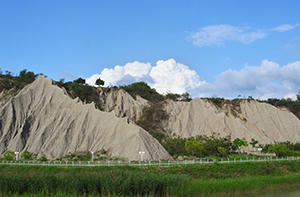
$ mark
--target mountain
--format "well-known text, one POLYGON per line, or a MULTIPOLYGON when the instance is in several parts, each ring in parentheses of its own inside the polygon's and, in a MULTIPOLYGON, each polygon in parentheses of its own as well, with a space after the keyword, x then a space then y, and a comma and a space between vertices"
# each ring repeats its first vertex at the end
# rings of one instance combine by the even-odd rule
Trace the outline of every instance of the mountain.
POLYGON ((222 136, 231 135, 233 139, 238 138, 245 138, 250 142, 252 137, 257 140, 262 144, 287 141, 296 142, 300 140, 300 120, 292 113, 284 109, 280 109, 266 103, 261 103, 254 100, 242 100, 237 103, 233 103, 223 104, 221 107, 212 103, 210 100, 196 98, 189 102, 180 102, 168 101, 165 108, 170 117, 165 130, 182 137, 188 137, 205 134, 209 136, 213 134, 213 132, 218 133, 222 136))
POLYGON ((0 108, 0 149, 2 154, 7 150, 17 151, 21 152, 25 150, 40 155, 44 154, 50 159, 55 159, 71 153, 90 151, 100 151, 104 148, 111 157, 122 158, 129 160, 140 160, 139 151, 145 151, 144 159, 149 160, 170 159, 171 157, 165 149, 149 133, 138 126, 126 117, 122 118, 116 117, 115 112, 104 112, 97 109, 93 103, 89 104, 84 104, 78 99, 73 99, 62 89, 55 85, 51 79, 47 79, 40 75, 34 82, 26 86, 15 96, 2 102, 0 108))
MULTIPOLYGON (((210 136, 214 133, 218 133, 223 136, 231 135, 233 139, 238 138, 246 138, 248 142, 253 138, 257 140, 262 144, 287 141, 296 142, 300 142, 300 121, 295 115, 285 108, 277 108, 270 104, 249 99, 239 99, 235 101, 230 101, 219 104, 215 104, 209 99, 204 99, 196 98, 189 102, 177 101, 169 100, 165 101, 163 105, 165 110, 170 117, 162 123, 164 129, 171 137, 175 134, 180 137, 187 138, 198 135, 205 135, 210 136)), ((137 114, 141 117, 143 106, 149 106, 145 99, 138 97, 135 101, 132 97, 124 96, 128 93, 121 89, 108 93, 106 96, 102 95, 104 100, 110 100, 109 105, 104 104, 104 108, 109 111, 113 111, 119 117, 127 116, 131 119, 136 119, 137 114), (131 99, 126 101, 123 99, 131 99)))

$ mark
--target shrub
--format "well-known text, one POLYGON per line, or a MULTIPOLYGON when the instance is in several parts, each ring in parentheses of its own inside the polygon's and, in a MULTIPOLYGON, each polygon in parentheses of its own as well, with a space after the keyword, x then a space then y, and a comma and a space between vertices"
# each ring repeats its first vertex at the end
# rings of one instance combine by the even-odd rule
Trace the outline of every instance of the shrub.
POLYGON ((33 153, 28 152, 30 151, 25 150, 21 155, 21 159, 22 158, 26 160, 30 160, 33 159, 33 153))
POLYGON ((4 160, 10 160, 8 161, 14 160, 15 156, 15 153, 13 151, 7 150, 4 154, 4 160))

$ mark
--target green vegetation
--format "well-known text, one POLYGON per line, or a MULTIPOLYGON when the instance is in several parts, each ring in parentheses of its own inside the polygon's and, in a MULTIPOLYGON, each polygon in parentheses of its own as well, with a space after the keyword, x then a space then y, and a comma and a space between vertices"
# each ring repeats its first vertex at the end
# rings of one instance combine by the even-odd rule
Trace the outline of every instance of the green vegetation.
POLYGON ((194 156, 201 156, 203 153, 204 147, 203 143, 202 143, 198 141, 195 140, 191 141, 186 141, 185 144, 185 148, 186 152, 187 152, 193 155, 194 156))
POLYGON ((300 160, 292 161, 266 162, 253 162, 220 164, 220 163, 201 165, 159 166, 153 166, 131 167, 126 166, 118 167, 71 167, 37 166, 20 166, 0 165, 0 196, 26 195, 51 196, 57 195, 66 196, 168 196, 218 196, 222 195, 227 196, 238 195, 242 192, 253 192, 270 190, 279 186, 285 185, 286 186, 300 184, 300 160))
POLYGON ((168 120, 169 116, 163 108, 163 103, 161 102, 157 102, 155 103, 150 103, 150 105, 143 108, 143 113, 141 117, 136 121, 137 125, 138 125, 147 131, 154 137, 160 141, 164 139, 167 135, 163 128, 165 127, 163 125, 164 121, 168 120))
POLYGON ((4 75, 2 71, 0 71, 0 92, 4 91, 5 92, 10 93, 8 92, 16 91, 16 92, 23 88, 26 85, 34 81, 38 75, 39 74, 34 74, 34 73, 25 69, 25 70, 20 71, 19 75, 17 76, 13 76, 11 72, 7 71, 6 71, 4 75))
POLYGON ((188 102, 192 100, 190 97, 190 94, 188 92, 181 94, 176 94, 168 92, 165 96, 165 99, 170 99, 174 101, 186 101, 188 102))
POLYGON ((14 160, 15 156, 15 153, 13 151, 7 150, 4 154, 4 160, 8 160, 9 161, 14 160))
POLYGON ((71 82, 65 82, 65 84, 63 79, 55 83, 60 87, 64 87, 73 99, 77 97, 81 99, 83 102, 88 103, 94 102, 99 109, 101 109, 101 103, 99 95, 100 91, 98 88, 91 86, 90 86, 86 84, 84 79, 80 78, 79 78, 71 82))
POLYGON ((243 146, 247 146, 248 142, 244 138, 242 139, 236 138, 233 142, 230 135, 224 136, 226 137, 221 137, 220 134, 213 133, 212 136, 203 135, 199 135, 194 137, 186 138, 181 138, 175 135, 172 137, 166 137, 161 143, 168 152, 175 158, 179 156, 211 156, 211 155, 224 157, 229 154, 234 153, 238 150, 243 146), (191 149, 186 147, 195 147, 191 149), (196 146, 199 146, 197 151, 197 150, 196 146))
POLYGON ((280 157, 287 156, 300 156, 300 151, 297 151, 289 149, 285 144, 273 144, 268 147, 268 151, 274 152, 276 155, 276 156, 280 157))
POLYGON ((25 160, 32 160, 33 158, 33 153, 28 152, 30 151, 25 150, 21 155, 21 158, 25 160))
POLYGON ((147 83, 143 82, 136 82, 138 83, 133 83, 130 85, 126 85, 122 87, 125 91, 129 93, 133 98, 136 98, 136 95, 138 95, 147 100, 153 103, 161 101, 165 100, 164 99, 164 97, 158 93, 155 89, 150 87, 147 83))
POLYGON ((272 105, 276 107, 284 107, 288 109, 290 111, 296 116, 300 119, 300 94, 297 94, 297 99, 295 100, 289 99, 291 98, 285 99, 269 98, 269 99, 265 101, 261 101, 261 102, 265 102, 272 105))
POLYGON ((100 78, 98 78, 95 83, 95 84, 99 86, 102 86, 106 83, 100 78))
POLYGON ((177 186, 186 182, 190 179, 187 175, 165 174, 160 174, 149 172, 135 168, 70 168, 48 167, 24 167, 24 168, 8 166, 1 166, 0 183, 1 186, 0 191, 0 195, 19 194, 17 195, 28 194, 33 194, 48 195, 61 194, 71 196, 89 195, 120 196, 161 196, 167 192, 168 187, 177 186))

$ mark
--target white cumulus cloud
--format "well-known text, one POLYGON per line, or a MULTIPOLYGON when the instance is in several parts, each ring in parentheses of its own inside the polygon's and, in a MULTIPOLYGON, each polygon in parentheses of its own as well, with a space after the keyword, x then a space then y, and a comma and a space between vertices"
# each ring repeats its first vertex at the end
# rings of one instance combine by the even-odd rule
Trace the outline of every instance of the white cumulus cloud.
POLYGON ((164 61, 163 60, 157 61, 156 66, 152 67, 150 63, 142 63, 137 61, 130 63, 128 63, 124 66, 116 66, 112 69, 106 68, 102 70, 101 74, 96 74, 86 79, 86 82, 91 85, 94 85, 96 81, 99 77, 105 81, 105 86, 124 85, 130 84, 134 82, 143 81, 148 83, 151 87, 156 89, 160 93, 164 93, 168 91, 175 93, 183 93, 196 88, 206 83, 200 81, 198 75, 195 71, 191 70, 185 65, 177 62, 173 59, 168 60, 164 61))
POLYGON ((149 63, 141 63, 137 61, 133 62, 131 62, 126 64, 123 66, 118 65, 111 69, 106 68, 102 70, 101 74, 95 74, 92 76, 86 79, 86 82, 91 85, 95 85, 95 81, 100 77, 101 79, 105 81, 105 86, 110 86, 128 84, 139 81, 143 81, 143 80, 147 79, 146 81, 148 81, 147 76, 149 73, 151 68, 151 64, 149 63))
POLYGON ((157 62, 155 67, 153 67, 150 73, 150 75, 154 81, 153 86, 157 91, 162 93, 163 92, 169 91, 175 93, 183 93, 189 90, 194 89, 206 83, 204 82, 200 82, 198 74, 193 70, 190 70, 186 65, 179 63, 177 63, 174 59, 170 59, 166 61, 161 60, 157 62))
POLYGON ((118 65, 111 69, 105 68, 100 74, 96 74, 86 79, 87 83, 94 85, 95 81, 99 77, 105 81, 105 86, 124 85, 130 84, 134 82, 143 81, 148 83, 151 87, 156 89, 160 93, 172 92, 181 94, 188 91, 193 97, 209 97, 216 96, 223 97, 228 99, 235 98, 239 95, 246 97, 251 96, 254 98, 264 99, 273 98, 291 98, 295 99, 300 87, 300 61, 298 61, 281 66, 275 62, 267 60, 263 60, 260 66, 251 66, 245 65, 241 70, 235 70, 229 69, 215 76, 215 81, 210 83, 204 81, 200 81, 199 75, 193 70, 189 69, 189 67, 181 63, 176 62, 173 58, 168 60, 159 60, 154 67, 149 63, 142 63, 137 61, 125 64, 125 66, 118 65))
POLYGON ((215 77, 217 79, 212 83, 210 83, 198 88, 198 91, 209 96, 216 95, 227 98, 233 98, 238 95, 242 95, 246 97, 251 96, 262 99, 273 98, 286 98, 288 97, 295 98, 295 95, 299 92, 300 84, 300 78, 297 76, 300 76, 300 61, 288 64, 282 67, 276 63, 268 60, 263 60, 260 66, 246 66, 240 70, 228 70, 223 72, 215 77), (204 86, 207 85, 209 88, 204 86))

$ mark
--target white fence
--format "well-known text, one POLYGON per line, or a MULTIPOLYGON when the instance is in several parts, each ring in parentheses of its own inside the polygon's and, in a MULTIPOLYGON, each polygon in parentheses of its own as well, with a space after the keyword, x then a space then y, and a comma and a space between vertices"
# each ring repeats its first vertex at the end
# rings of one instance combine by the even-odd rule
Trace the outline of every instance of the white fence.
POLYGON ((218 159, 206 159, 190 160, 176 161, 172 160, 164 161, 158 160, 160 161, 144 161, 146 162, 138 161, 127 161, 129 162, 121 161, 106 161, 84 162, 78 161, 80 162, 68 161, 48 161, 44 162, 36 161, 0 161, 0 165, 23 165, 54 166, 77 167, 83 166, 94 167, 106 166, 110 167, 117 166, 160 166, 183 165, 200 165, 216 163, 228 163, 251 162, 258 162, 277 161, 300 160, 299 156, 296 157, 293 156, 289 157, 268 157, 248 158, 218 159))

